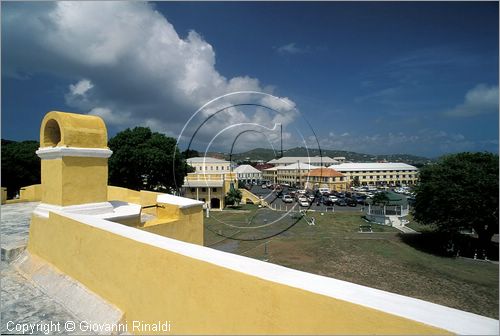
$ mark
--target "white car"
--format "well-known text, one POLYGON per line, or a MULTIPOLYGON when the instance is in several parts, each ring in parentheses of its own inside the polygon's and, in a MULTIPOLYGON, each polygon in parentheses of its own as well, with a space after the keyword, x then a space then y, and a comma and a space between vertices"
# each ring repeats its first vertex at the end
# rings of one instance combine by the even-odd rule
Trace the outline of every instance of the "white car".
POLYGON ((309 207, 310 204, 309 203, 306 198, 299 198, 299 205, 305 207, 309 207))
POLYGON ((306 196, 304 195, 300 195, 298 196, 298 200, 299 202, 303 201, 307 202, 308 200, 306 196))
POLYGON ((289 195, 283 195, 282 197, 282 201, 285 203, 291 203, 293 202, 293 198, 289 195))
POLYGON ((339 199, 334 195, 330 195, 329 198, 332 202, 335 202, 339 199))
POLYGON ((318 189, 320 194, 330 193, 328 192, 330 192, 329 188, 320 188, 318 189))

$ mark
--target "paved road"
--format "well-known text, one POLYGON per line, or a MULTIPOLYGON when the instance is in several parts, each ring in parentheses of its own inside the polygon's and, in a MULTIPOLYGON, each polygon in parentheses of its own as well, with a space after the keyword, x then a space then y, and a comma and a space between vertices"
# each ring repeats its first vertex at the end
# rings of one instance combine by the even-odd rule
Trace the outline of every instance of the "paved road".
POLYGON ((367 207, 358 204, 356 207, 346 206, 340 206, 336 205, 332 207, 327 207, 321 203, 318 207, 317 202, 313 202, 309 208, 305 207, 300 207, 296 201, 292 203, 284 203, 280 198, 276 197, 276 193, 269 189, 264 189, 260 186, 252 186, 251 192, 258 196, 262 196, 274 209, 275 206, 278 210, 281 209, 288 209, 291 207, 296 205, 302 209, 308 209, 312 210, 328 212, 333 211, 346 211, 353 212, 366 213, 367 207))

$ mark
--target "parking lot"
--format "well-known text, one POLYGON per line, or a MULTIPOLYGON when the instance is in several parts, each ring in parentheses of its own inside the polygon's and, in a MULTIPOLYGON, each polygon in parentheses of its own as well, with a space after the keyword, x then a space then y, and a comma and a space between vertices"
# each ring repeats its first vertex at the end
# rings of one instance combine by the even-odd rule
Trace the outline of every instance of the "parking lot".
MULTIPOLYGON (((281 198, 277 197, 277 193, 272 191, 272 189, 263 189, 261 186, 257 185, 252 187, 250 191, 256 195, 262 197, 273 209, 275 208, 278 210, 287 210, 294 206, 297 209, 308 209, 312 210, 329 212, 332 211, 341 211, 360 212, 360 213, 365 211, 367 207, 359 204, 355 207, 349 206, 342 206, 336 205, 327 207, 323 204, 317 205, 317 199, 311 203, 309 207, 304 207, 299 205, 295 198, 292 203, 287 203, 283 202, 281 198)), ((287 190, 285 186, 283 193, 286 194, 287 190)))

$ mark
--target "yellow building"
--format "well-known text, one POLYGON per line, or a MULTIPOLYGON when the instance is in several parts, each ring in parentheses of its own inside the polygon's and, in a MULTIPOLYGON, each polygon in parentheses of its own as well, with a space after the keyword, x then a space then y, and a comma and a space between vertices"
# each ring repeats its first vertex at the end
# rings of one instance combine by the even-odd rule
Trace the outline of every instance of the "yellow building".
POLYGON ((345 176, 334 169, 330 168, 317 168, 310 171, 309 174, 308 185, 307 183, 306 188, 311 189, 327 188, 331 191, 346 191, 348 184, 347 178, 345 176))
POLYGON ((262 170, 262 176, 263 180, 267 181, 270 183, 274 184, 278 183, 278 169, 280 169, 284 167, 285 166, 275 166, 277 167, 273 167, 262 170))
POLYGON ((196 173, 221 173, 230 172, 230 162, 228 161, 210 157, 193 157, 195 158, 190 158, 186 160, 188 164, 194 168, 196 173))
POLYGON ((418 179, 418 170, 416 167, 403 163, 344 163, 337 165, 333 165, 329 167, 345 175, 351 186, 356 183, 355 180, 359 180, 359 185, 387 186, 406 185, 412 185, 416 183, 418 179))
POLYGON ((203 202, 212 209, 223 209, 225 206, 225 195, 230 191, 231 182, 237 190, 238 186, 238 182, 236 173, 224 172, 226 173, 189 173, 185 178, 183 186, 184 196, 192 199, 199 200, 203 202))

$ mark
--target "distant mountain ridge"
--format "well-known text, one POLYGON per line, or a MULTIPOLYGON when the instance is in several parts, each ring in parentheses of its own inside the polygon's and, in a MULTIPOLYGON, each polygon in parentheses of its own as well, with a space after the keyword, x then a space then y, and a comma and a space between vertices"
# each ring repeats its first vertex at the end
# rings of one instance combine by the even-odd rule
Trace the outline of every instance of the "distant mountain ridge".
MULTIPOLYGON (((346 161, 359 162, 375 162, 379 161, 398 162, 402 162, 415 165, 422 165, 435 161, 429 158, 408 154, 385 154, 377 155, 338 150, 322 149, 321 154, 322 156, 335 157, 345 157, 346 161)), ((230 156, 233 161, 251 161, 260 160, 269 161, 275 158, 279 158, 281 153, 277 149, 275 153, 272 149, 262 148, 257 148, 241 153, 234 153, 230 156)), ((311 156, 311 157, 320 155, 319 149, 307 149, 303 147, 290 148, 292 149, 283 150, 283 156, 304 156, 302 157, 311 156)), ((229 154, 226 154, 224 158, 229 159, 229 154)))

